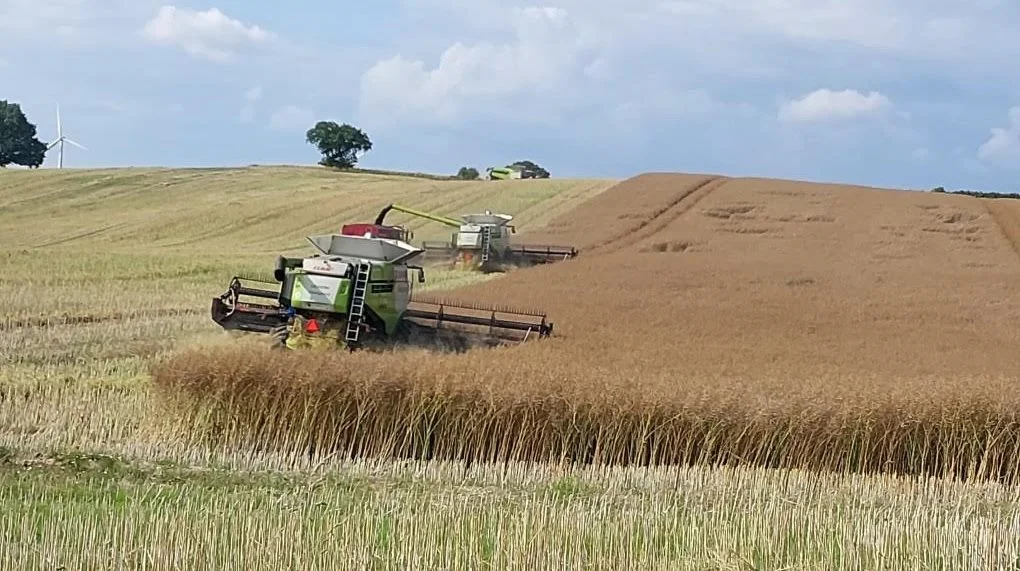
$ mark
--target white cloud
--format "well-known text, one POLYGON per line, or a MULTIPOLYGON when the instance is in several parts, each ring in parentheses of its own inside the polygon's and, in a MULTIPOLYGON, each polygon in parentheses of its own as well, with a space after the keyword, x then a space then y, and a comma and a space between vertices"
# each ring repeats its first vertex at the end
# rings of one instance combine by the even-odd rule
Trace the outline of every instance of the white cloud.
MULTIPOLYGON (((706 34, 725 33, 728 43, 762 42, 766 44, 778 42, 815 47, 850 46, 879 53, 890 53, 931 60, 957 60, 974 57, 977 52, 989 56, 1006 53, 1015 54, 1020 44, 1012 30, 1017 15, 1012 3, 1001 0, 977 0, 967 3, 939 0, 762 0, 637 0, 638 4, 652 3, 666 26, 689 28, 698 38, 697 30, 705 30, 706 34)), ((686 34, 675 34, 681 42, 686 34)))
POLYGON ((866 95, 856 90, 833 91, 827 88, 822 88, 807 94, 799 99, 783 104, 779 111, 779 120, 789 122, 812 122, 849 119, 872 114, 892 108, 893 104, 886 96, 873 90, 866 95))
POLYGON ((255 112, 255 104, 263 97, 263 91, 260 86, 256 86, 245 92, 244 97, 245 102, 240 113, 240 121, 243 123, 249 123, 254 120, 255 112))
POLYGON ((239 20, 231 19, 217 8, 201 11, 165 5, 158 12, 143 28, 143 35, 149 40, 160 45, 177 47, 194 57, 203 58, 216 62, 227 62, 236 58, 236 50, 246 46, 262 44, 273 38, 272 34, 256 25, 247 26, 239 20))
POLYGON ((286 105, 272 114, 269 124, 271 128, 279 131, 296 132, 303 132, 312 127, 314 120, 314 112, 310 109, 294 105, 286 105))
MULTIPOLYGON (((449 124, 477 113, 486 113, 490 117, 515 113, 506 103, 514 97, 541 97, 542 106, 554 106, 558 100, 573 97, 566 87, 586 72, 594 76, 606 72, 605 65, 586 53, 590 46, 584 31, 571 20, 566 10, 556 7, 528 7, 512 11, 510 21, 511 41, 504 43, 482 41, 470 45, 457 41, 443 52, 436 66, 430 69, 424 61, 409 59, 399 55, 378 62, 363 74, 361 82, 360 114, 365 121, 382 125, 408 120, 449 124)), ((541 114, 537 105, 529 107, 530 115, 541 114)))
POLYGON ((729 29, 746 33, 770 33, 795 41, 843 41, 866 47, 887 48, 902 46, 905 33, 909 31, 914 22, 905 19, 887 2, 879 0, 678 0, 659 3, 662 10, 686 19, 717 20, 725 18, 729 29))
MULTIPOLYGON (((942 0, 676 0, 556 0, 574 19, 598 30, 598 40, 618 52, 628 67, 642 67, 651 60, 668 58, 670 65, 683 68, 688 76, 698 71, 718 77, 803 77, 805 63, 828 72, 836 55, 841 64, 860 63, 841 71, 856 78, 876 72, 875 66, 886 66, 889 77, 900 78, 904 64, 938 65, 940 73, 951 72, 962 77, 984 71, 997 71, 1020 55, 1020 37, 1014 32, 1020 8, 1004 0, 976 0, 966 3, 942 0), (793 46, 799 53, 785 51, 793 46)), ((493 36, 497 23, 506 20, 506 3, 493 0, 403 0, 416 18, 434 18, 437 26, 456 21, 459 33, 479 33, 479 37, 493 36)))
POLYGON ((1020 105, 1010 109, 1008 115, 1008 126, 992 128, 990 138, 978 148, 978 158, 987 163, 1005 168, 1020 169, 1020 105))

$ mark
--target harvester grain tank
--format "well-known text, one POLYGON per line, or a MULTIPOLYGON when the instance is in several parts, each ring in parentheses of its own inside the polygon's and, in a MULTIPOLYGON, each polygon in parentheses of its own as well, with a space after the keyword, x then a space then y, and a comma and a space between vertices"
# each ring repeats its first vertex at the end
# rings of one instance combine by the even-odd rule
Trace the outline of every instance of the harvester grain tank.
POLYGON ((374 238, 383 238, 409 242, 413 237, 413 232, 402 226, 397 226, 378 224, 356 223, 346 224, 341 228, 341 234, 351 236, 360 236, 374 238))
MULTIPOLYGON (((329 234, 306 238, 320 253, 307 257, 278 257, 272 280, 234 277, 225 293, 212 299, 211 318, 224 329, 269 334, 275 344, 295 349, 312 346, 354 349, 412 344, 441 345, 462 350, 479 343, 493 345, 519 342, 550 336, 553 327, 544 313, 476 306, 413 298, 410 277, 416 270, 419 284, 425 281, 424 268, 411 264, 423 254, 422 250, 398 239, 360 235, 329 234), (255 287, 251 282, 260 282, 263 286, 255 287)), ((347 228, 352 233, 363 228, 347 228)))
POLYGON ((514 217, 506 214, 494 214, 489 211, 479 214, 462 215, 461 220, 425 212, 399 204, 390 204, 381 210, 375 221, 375 225, 381 225, 389 211, 394 210, 435 221, 457 229, 448 242, 422 242, 422 248, 426 251, 425 259, 440 259, 450 261, 459 266, 486 271, 501 271, 507 266, 525 266, 566 260, 577 256, 578 252, 574 247, 557 245, 513 245, 510 235, 516 233, 515 227, 510 224, 514 217))

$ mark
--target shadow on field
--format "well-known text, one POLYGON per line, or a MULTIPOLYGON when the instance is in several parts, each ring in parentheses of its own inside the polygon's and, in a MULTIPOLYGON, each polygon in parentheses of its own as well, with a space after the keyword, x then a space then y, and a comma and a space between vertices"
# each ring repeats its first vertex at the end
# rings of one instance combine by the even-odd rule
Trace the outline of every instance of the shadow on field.
POLYGON ((413 349, 389 354, 282 352, 240 347, 193 349, 157 364, 153 371, 154 384, 171 419, 187 432, 193 444, 213 444, 345 458, 371 457, 478 462, 532 461, 619 465, 696 464, 911 474, 1014 481, 1018 473, 1015 460, 1020 449, 1020 425, 1016 412, 975 396, 908 407, 891 396, 887 402, 848 405, 804 401, 762 410, 757 399, 728 392, 706 397, 650 398, 618 391, 594 390, 593 383, 565 378, 572 371, 530 364, 511 349, 490 349, 440 357, 413 349))

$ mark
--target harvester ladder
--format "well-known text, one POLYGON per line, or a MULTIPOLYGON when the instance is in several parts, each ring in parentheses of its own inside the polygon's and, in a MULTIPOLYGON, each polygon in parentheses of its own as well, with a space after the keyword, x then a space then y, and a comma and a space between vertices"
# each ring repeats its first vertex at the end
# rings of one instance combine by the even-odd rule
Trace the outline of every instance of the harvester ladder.
POLYGON ((481 230, 481 259, 482 263, 488 262, 491 244, 491 232, 492 228, 484 225, 481 230))
POLYGON ((367 291, 371 267, 370 263, 364 262, 358 265, 352 291, 352 298, 347 323, 345 339, 349 344, 357 341, 360 333, 360 327, 364 313, 364 304, 367 291))

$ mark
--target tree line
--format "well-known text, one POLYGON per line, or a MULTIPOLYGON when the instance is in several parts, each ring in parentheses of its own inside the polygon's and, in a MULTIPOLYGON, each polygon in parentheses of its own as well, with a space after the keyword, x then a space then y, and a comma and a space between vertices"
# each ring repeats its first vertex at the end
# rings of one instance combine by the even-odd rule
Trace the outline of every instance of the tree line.
POLYGON ((964 195, 982 198, 997 198, 1020 199, 1020 194, 1016 193, 1007 193, 984 191, 973 191, 965 190, 947 191, 944 187, 941 186, 931 189, 931 192, 936 193, 940 193, 964 195))

